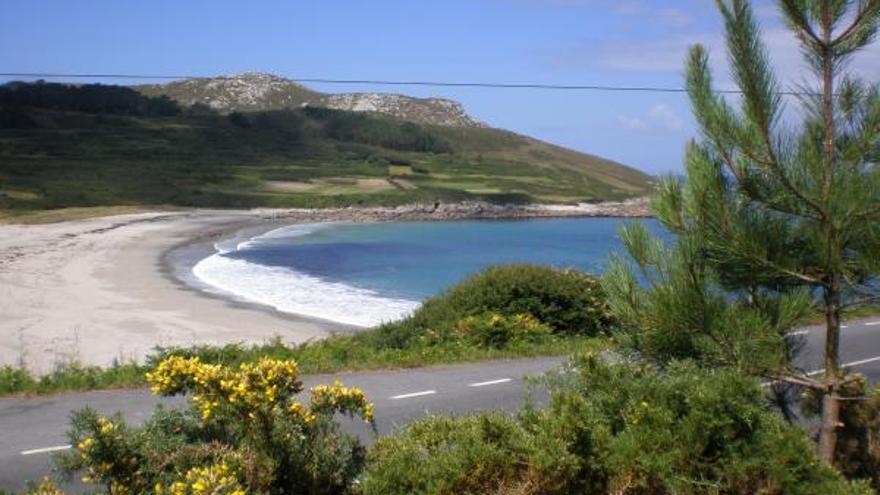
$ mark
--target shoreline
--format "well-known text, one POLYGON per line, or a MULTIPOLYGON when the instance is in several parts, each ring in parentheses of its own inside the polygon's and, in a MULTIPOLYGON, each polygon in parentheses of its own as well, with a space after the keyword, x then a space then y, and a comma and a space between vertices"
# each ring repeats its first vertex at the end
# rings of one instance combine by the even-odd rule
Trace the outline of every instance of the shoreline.
POLYGON ((206 291, 182 280, 181 271, 191 270, 192 263, 214 252, 214 243, 247 232, 248 236, 293 224, 335 221, 362 222, 480 220, 570 217, 645 217, 647 201, 561 207, 536 205, 503 206, 474 203, 439 205, 414 205, 392 208, 208 210, 191 210, 138 213, 34 225, 0 224, 0 366, 24 367, 39 376, 66 364, 110 366, 116 363, 141 362, 157 347, 186 347, 200 344, 223 345, 232 343, 259 344, 277 338, 288 344, 297 344, 339 333, 358 331, 358 327, 278 311, 266 305, 244 301, 233 296, 206 291))
POLYGON ((265 220, 254 218, 244 222, 213 233, 207 237, 188 239, 163 251, 160 255, 160 270, 163 276, 179 287, 198 296, 225 302, 231 305, 251 310, 264 312, 292 322, 306 321, 325 327, 328 331, 326 336, 353 332, 365 329, 330 320, 278 310, 269 305, 247 300, 233 293, 227 293, 200 280, 191 272, 195 265, 200 261, 216 253, 216 242, 233 239, 245 240, 285 226, 296 225, 285 221, 271 221, 267 224, 265 220))
POLYGON ((177 281, 162 259, 176 247, 195 242, 210 242, 246 227, 267 224, 266 220, 250 212, 191 211, 183 212, 134 214, 51 224, 0 226, 0 366, 21 366, 40 376, 68 363, 109 367, 116 363, 141 362, 157 347, 186 347, 199 344, 262 343, 278 337, 287 344, 297 344, 329 335, 342 325, 281 313, 264 307, 198 291, 177 281))

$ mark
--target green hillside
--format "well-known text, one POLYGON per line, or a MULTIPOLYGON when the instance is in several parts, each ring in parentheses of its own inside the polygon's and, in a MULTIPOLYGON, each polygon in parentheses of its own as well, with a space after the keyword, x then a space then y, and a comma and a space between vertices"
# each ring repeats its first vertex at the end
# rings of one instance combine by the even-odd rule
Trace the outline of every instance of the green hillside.
POLYGON ((67 207, 124 205, 143 206, 167 205, 225 207, 312 207, 358 205, 390 205, 426 201, 484 200, 494 202, 575 202, 620 199, 645 194, 650 188, 650 177, 623 165, 496 129, 421 125, 374 113, 360 113, 311 107, 272 111, 220 114, 200 105, 185 107, 166 97, 148 97, 126 87, 93 85, 75 86, 39 83, 0 86, 0 209, 10 213, 67 207))

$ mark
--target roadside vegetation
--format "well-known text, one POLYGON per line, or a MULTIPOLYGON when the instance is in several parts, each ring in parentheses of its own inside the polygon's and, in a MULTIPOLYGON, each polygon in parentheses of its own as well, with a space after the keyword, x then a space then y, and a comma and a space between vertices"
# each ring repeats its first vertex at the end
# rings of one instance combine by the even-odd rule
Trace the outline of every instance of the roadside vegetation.
POLYGON ((428 300, 410 317, 369 330, 348 335, 339 335, 300 345, 286 345, 279 340, 259 345, 200 346, 186 349, 159 349, 144 363, 123 363, 107 368, 69 364, 37 378, 25 369, 9 366, 0 368, 0 394, 54 392, 144 386, 146 373, 157 363, 170 356, 198 357, 204 363, 231 365, 253 362, 265 357, 296 361, 300 372, 309 374, 411 367, 506 358, 565 355, 578 351, 600 350, 608 346, 611 319, 603 291, 595 277, 575 271, 524 265, 494 267, 474 276, 438 296, 428 300))
POLYGON ((365 450, 354 438, 341 432, 334 418, 335 414, 356 416, 371 424, 373 420, 373 408, 361 390, 337 383, 312 387, 305 404, 295 396, 304 391, 295 362, 264 358, 255 363, 231 367, 201 363, 198 358, 171 357, 161 362, 147 377, 154 393, 161 395, 189 395, 192 407, 184 411, 158 409, 144 426, 130 427, 119 417, 104 417, 87 408, 74 415, 70 441, 77 448, 57 460, 65 473, 83 473, 82 481, 100 486, 112 494, 160 494, 347 493, 363 466, 365 450))
POLYGON ((767 408, 765 393, 757 382, 733 370, 706 370, 689 363, 674 363, 664 370, 640 364, 606 364, 594 354, 575 357, 567 374, 549 377, 551 401, 546 409, 526 408, 514 417, 493 412, 461 418, 429 417, 406 427, 400 434, 380 439, 370 452, 362 488, 364 494, 565 494, 586 493, 609 494, 841 494, 872 493, 866 484, 846 481, 834 468, 819 461, 811 441, 800 427, 786 424, 779 414, 767 408))
POLYGON ((610 161, 560 148, 512 133, 488 128, 451 128, 421 125, 385 116, 312 107, 245 113, 219 114, 202 105, 182 107, 165 96, 147 97, 130 88, 92 84, 79 86, 40 82, 31 84, 11 83, 0 86, 0 218, 13 219, 48 210, 91 207, 155 208, 168 206, 237 208, 262 207, 324 207, 409 204, 442 201, 481 200, 498 203, 550 202, 557 203, 622 199, 646 194, 651 189, 648 175, 610 161))

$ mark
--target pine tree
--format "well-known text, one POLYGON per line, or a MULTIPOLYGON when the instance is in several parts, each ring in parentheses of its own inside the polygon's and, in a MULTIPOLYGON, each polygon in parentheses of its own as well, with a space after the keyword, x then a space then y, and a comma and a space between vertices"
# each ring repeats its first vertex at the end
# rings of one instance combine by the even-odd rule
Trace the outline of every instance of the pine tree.
POLYGON ((665 248, 639 227, 627 229, 623 237, 648 286, 640 285, 625 261, 617 260, 606 281, 614 309, 635 329, 634 346, 654 357, 695 358, 742 369, 813 390, 822 395, 819 453, 824 460, 833 461, 840 418, 838 392, 854 379, 841 366, 839 354, 841 315, 847 308, 877 300, 880 263, 880 92, 877 87, 858 81, 847 72, 847 61, 873 41, 880 21, 880 0, 779 0, 786 23, 798 40, 814 83, 804 83, 794 91, 784 91, 773 71, 748 0, 715 0, 725 22, 728 56, 734 81, 741 92, 736 107, 714 90, 707 51, 701 46, 692 47, 688 58, 687 87, 702 139, 687 146, 685 183, 671 177, 661 184, 653 206, 659 222, 678 235, 677 249, 665 248), (825 315, 825 373, 820 377, 806 376, 791 364, 792 340, 784 334, 803 313, 809 301, 825 315), (790 125, 786 105, 794 94, 801 125, 790 125))

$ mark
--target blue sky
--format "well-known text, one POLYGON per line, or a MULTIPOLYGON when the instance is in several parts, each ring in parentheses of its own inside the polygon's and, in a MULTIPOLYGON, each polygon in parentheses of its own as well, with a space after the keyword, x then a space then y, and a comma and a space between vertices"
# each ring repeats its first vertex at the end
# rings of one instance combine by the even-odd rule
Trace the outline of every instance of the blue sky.
MULTIPOLYGON (((293 0, 153 0, 149 2, 114 0, 7 0, 0 3, 0 72, 120 73, 213 75, 257 71, 309 78, 434 80, 574 84, 680 86, 683 60, 688 44, 708 44, 718 68, 720 84, 726 84, 721 28, 713 2, 706 0, 471 0, 420 1, 374 0, 305 1, 293 0)), ((695 133, 685 96, 672 94, 577 92, 482 89, 418 88, 312 85, 325 92, 374 91, 401 92, 416 96, 443 96, 461 101, 472 115, 491 124, 630 164, 651 173, 680 171, 684 145, 695 133)), ((803 75, 794 41, 781 26, 771 0, 755 2, 772 55, 785 81, 798 81, 803 75)), ((855 60, 853 67, 864 77, 880 80, 880 47, 875 46, 855 60)))

